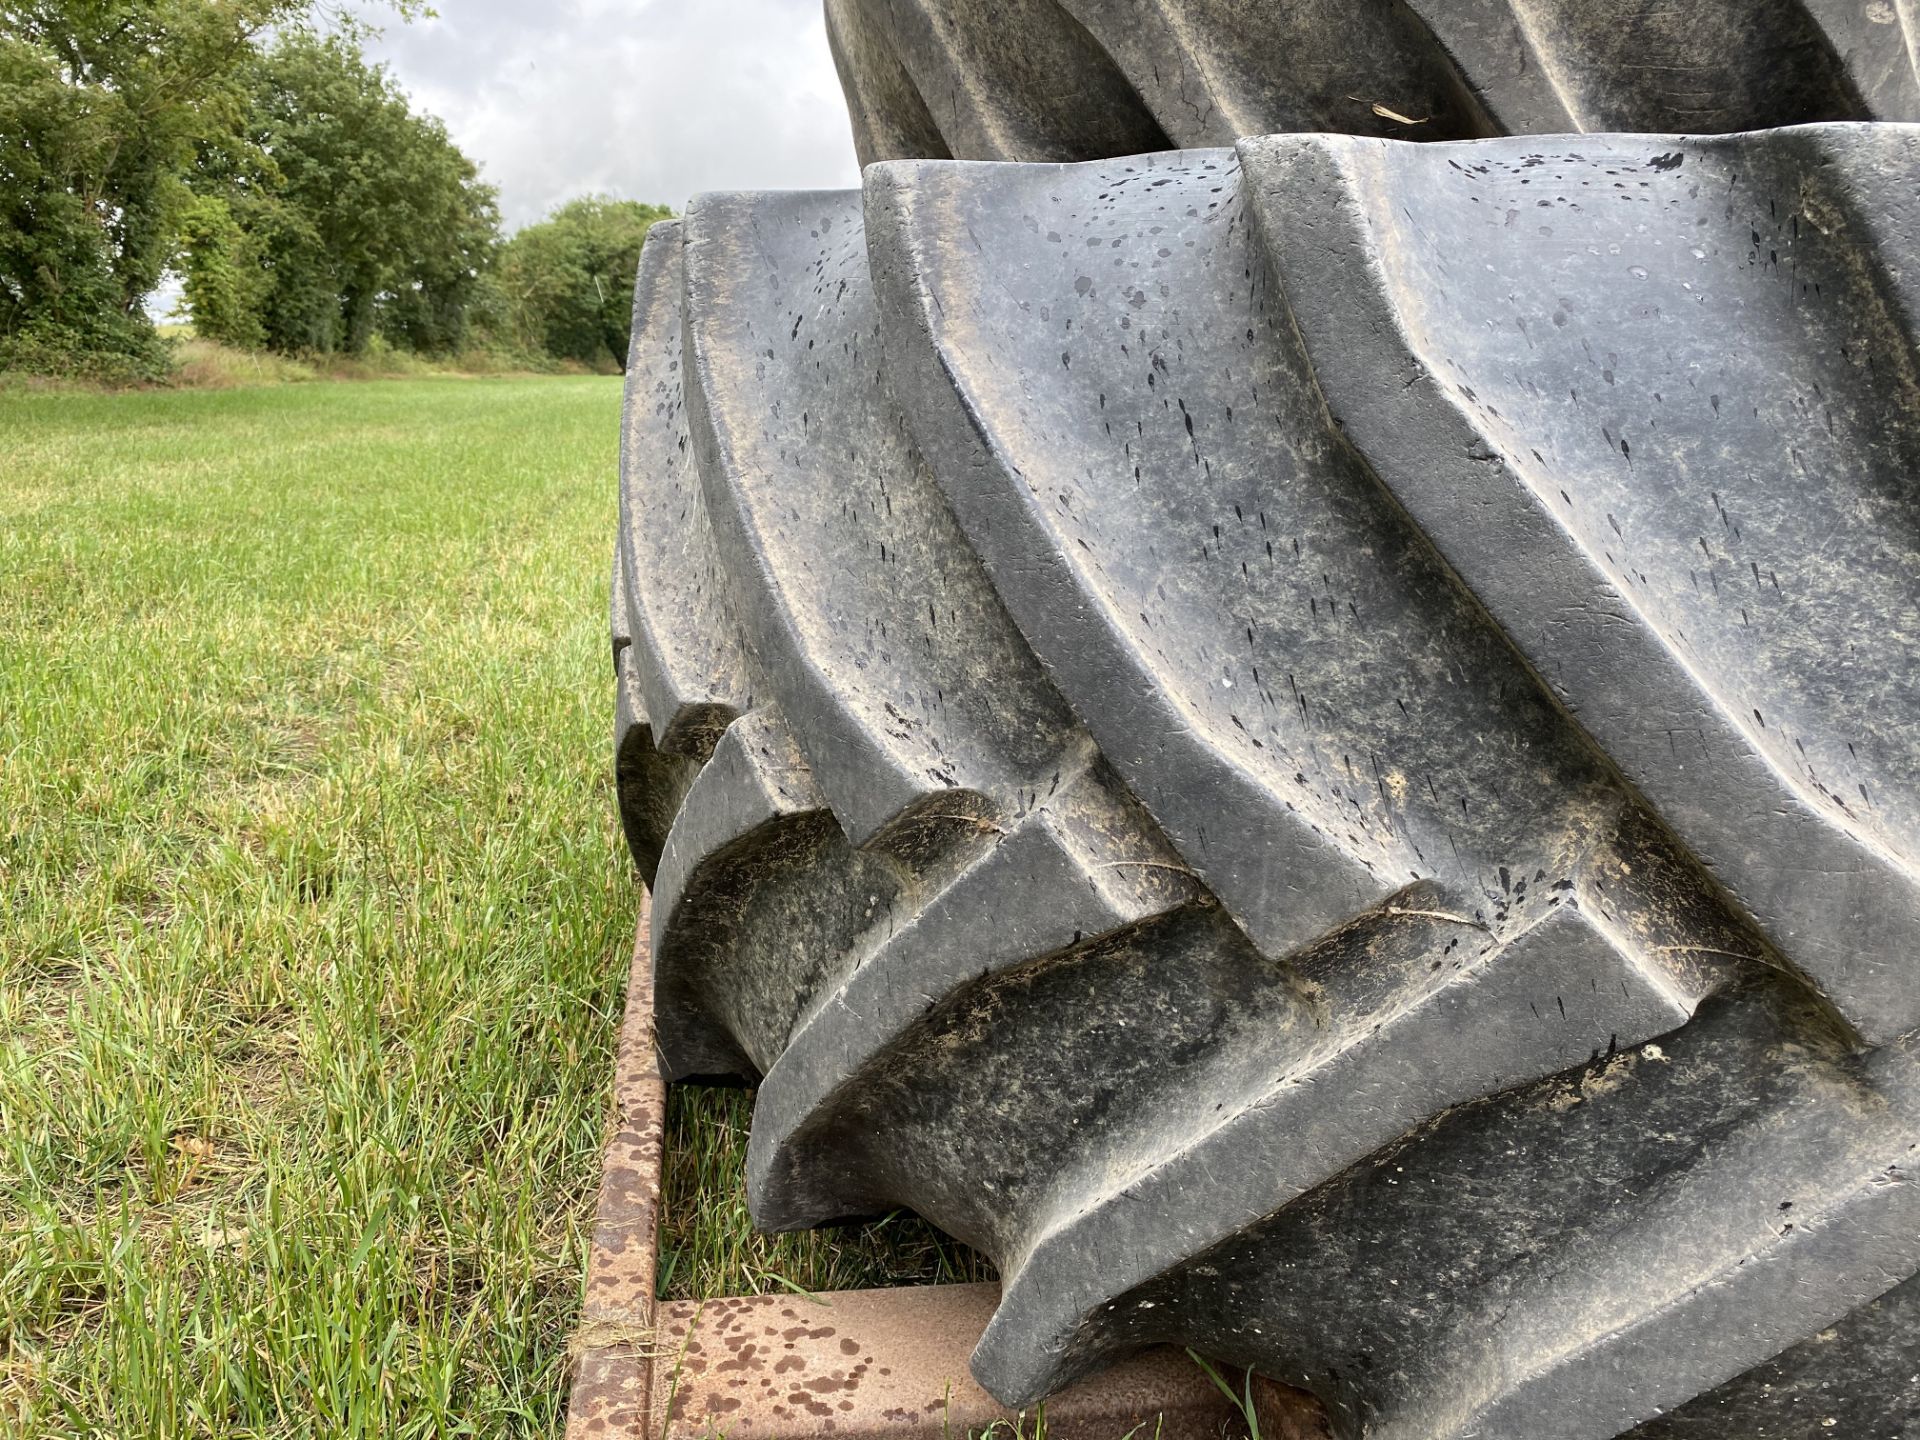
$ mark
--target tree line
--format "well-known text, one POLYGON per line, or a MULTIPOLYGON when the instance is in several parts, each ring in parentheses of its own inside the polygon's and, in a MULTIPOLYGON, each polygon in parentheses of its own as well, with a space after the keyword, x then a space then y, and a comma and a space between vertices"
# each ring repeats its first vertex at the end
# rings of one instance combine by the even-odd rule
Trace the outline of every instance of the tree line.
MULTIPOLYGON (((196 334, 235 346, 294 354, 360 354, 380 345, 436 357, 483 349, 528 365, 567 361, 604 369, 624 363, 633 272, 644 233, 666 208, 590 195, 559 208, 545 221, 503 237, 495 193, 434 117, 415 111, 384 69, 364 58, 360 27, 317 10, 315 0, 0 0, 0 369, 124 378, 163 376, 170 354, 147 311, 168 274, 179 276, 196 334)), ((399 0, 401 19, 411 18, 418 0, 399 0)))

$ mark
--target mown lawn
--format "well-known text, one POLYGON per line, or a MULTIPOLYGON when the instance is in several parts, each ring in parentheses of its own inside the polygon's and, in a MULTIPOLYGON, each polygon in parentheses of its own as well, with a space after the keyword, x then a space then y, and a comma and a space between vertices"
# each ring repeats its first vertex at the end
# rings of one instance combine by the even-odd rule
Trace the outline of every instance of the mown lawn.
MULTIPOLYGON (((610 812, 606 595, 619 382, 584 378, 393 382, 108 395, 0 393, 0 1433, 33 1437, 555 1435, 560 1423, 614 1036, 637 897, 610 812)), ((668 1284, 680 1294, 841 1285, 952 1274, 951 1254, 918 1225, 771 1241, 747 1235, 738 1175, 744 1096, 677 1096, 668 1284)))

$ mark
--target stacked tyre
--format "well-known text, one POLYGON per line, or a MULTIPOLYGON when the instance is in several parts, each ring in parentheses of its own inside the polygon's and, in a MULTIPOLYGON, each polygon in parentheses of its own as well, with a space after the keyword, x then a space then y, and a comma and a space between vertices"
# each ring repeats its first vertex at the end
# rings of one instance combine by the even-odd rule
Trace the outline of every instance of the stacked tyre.
POLYGON ((1170 1340, 1317 1392, 1341 1437, 1902 1437, 1920 1433, 1920 156, 1911 15, 1895 4, 1440 0, 1270 6, 1235 0, 828 0, 828 23, 868 172, 862 192, 707 195, 649 237, 636 290, 613 604, 620 812, 652 900, 659 1038, 672 1077, 738 1076, 759 1085, 747 1178, 756 1220, 779 1229, 908 1206, 995 1258, 1005 1290, 973 1368, 1008 1403, 1028 1403, 1129 1350, 1170 1340))

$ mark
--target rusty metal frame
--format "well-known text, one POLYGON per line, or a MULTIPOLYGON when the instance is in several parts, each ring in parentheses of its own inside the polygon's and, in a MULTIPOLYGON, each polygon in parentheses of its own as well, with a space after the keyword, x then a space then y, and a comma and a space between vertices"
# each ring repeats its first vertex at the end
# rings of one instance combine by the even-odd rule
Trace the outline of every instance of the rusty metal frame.
MULTIPOLYGON (((655 1304, 655 1289, 666 1097, 655 1054, 647 908, 643 901, 615 1064, 612 1133, 607 1141, 580 1321, 570 1348, 575 1359, 566 1440, 918 1440, 1211 1440, 1248 1434, 1245 1419, 1201 1368, 1181 1352, 1167 1348, 1139 1355, 1053 1397, 1039 1414, 1009 1414, 971 1380, 966 1359, 998 1300, 993 1284, 830 1292, 810 1299, 786 1294, 655 1304)), ((1265 1440, 1320 1440, 1331 1433, 1311 1396, 1255 1377, 1249 1397, 1265 1440)))

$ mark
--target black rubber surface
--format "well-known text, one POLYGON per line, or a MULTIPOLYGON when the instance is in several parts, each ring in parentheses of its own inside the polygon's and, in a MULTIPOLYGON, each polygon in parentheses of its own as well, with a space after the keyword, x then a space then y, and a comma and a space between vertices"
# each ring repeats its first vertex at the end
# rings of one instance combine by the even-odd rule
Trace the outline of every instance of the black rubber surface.
POLYGON ((1086 160, 1164 148, 1218 146, 1252 134, 1318 131, 1442 141, 1528 133, 1640 131, 1704 134, 1839 120, 1920 121, 1920 12, 1911 0, 1257 0, 825 0, 827 23, 862 163, 899 158, 1086 160))
POLYGON ((707 196, 648 239, 637 302, 614 615, 623 816, 653 888, 661 1043, 671 1075, 735 1074, 760 1082, 748 1178, 757 1219, 784 1228, 906 1205, 994 1256, 1007 1289, 974 1364, 990 1390, 1025 1403, 1128 1348, 1173 1339, 1317 1391, 1345 1437, 1910 1435, 1920 1418, 1920 1331, 1910 1322, 1920 1243, 1920 691, 1920 383, 1915 362, 1920 130, 1838 125, 1720 139, 1589 137, 1436 147, 1316 135, 1061 168, 911 163, 871 171, 866 193, 707 196))

